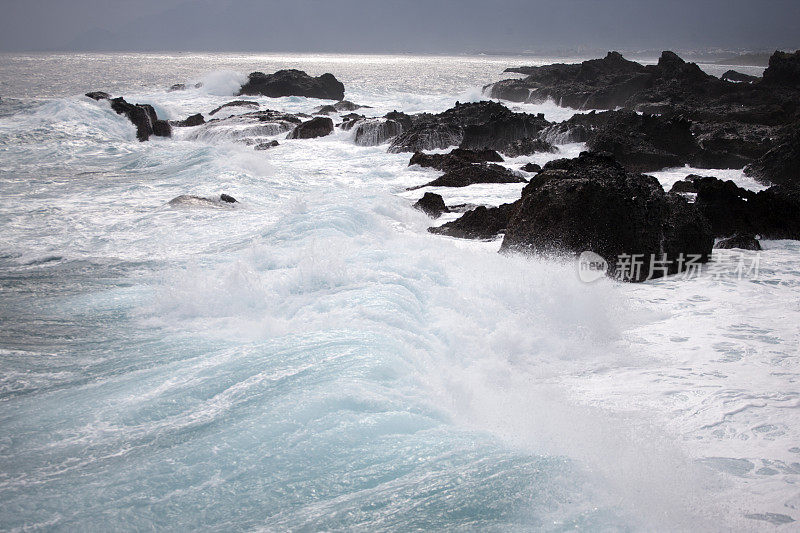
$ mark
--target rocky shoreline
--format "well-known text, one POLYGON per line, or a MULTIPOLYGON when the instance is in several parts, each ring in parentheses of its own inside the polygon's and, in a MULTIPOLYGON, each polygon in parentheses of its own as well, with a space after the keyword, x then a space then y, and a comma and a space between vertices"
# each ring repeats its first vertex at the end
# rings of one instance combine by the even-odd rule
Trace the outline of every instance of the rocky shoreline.
MULTIPOLYGON (((507 79, 484 87, 490 97, 511 102, 539 103, 548 100, 584 111, 563 122, 550 122, 541 114, 517 113, 498 101, 459 103, 441 113, 406 114, 398 110, 376 118, 354 112, 365 107, 345 100, 345 86, 329 73, 314 78, 299 70, 250 74, 238 95, 301 96, 336 101, 303 114, 262 109, 258 102, 236 99, 208 112, 169 122, 159 118, 151 105, 130 103, 102 92, 86 93, 90 99, 109 102, 113 110, 135 124, 139 141, 172 136, 172 128, 189 128, 189 139, 224 138, 252 145, 258 151, 280 145, 273 137, 284 133, 289 140, 326 137, 336 130, 353 131, 353 143, 363 146, 387 145, 388 153, 412 153, 409 164, 441 171, 440 177, 409 190, 431 187, 462 187, 478 183, 526 183, 518 200, 498 206, 479 206, 440 226, 430 228, 431 233, 469 239, 502 239, 502 253, 574 255, 590 250, 607 262, 607 273, 627 281, 641 281, 680 272, 709 260, 716 240, 718 247, 760 249, 758 239, 800 239, 800 53, 775 52, 761 79, 729 72, 717 79, 671 52, 664 52, 656 65, 641 65, 610 51, 605 58, 580 63, 506 69, 524 78, 507 79), (751 192, 714 177, 688 176, 667 192, 648 172, 684 165, 712 169, 738 169, 770 187, 760 192, 751 192), (516 170, 504 164, 506 158, 558 152, 557 144, 584 142, 588 150, 575 159, 555 159, 542 167, 529 163, 516 170), (620 258, 639 258, 638 268, 619 275, 620 258), (424 153, 454 147, 449 153, 424 153)), ((439 195, 427 191, 414 206, 434 218, 452 210, 439 195)), ((209 199, 192 198, 190 204, 206 204, 209 199)))

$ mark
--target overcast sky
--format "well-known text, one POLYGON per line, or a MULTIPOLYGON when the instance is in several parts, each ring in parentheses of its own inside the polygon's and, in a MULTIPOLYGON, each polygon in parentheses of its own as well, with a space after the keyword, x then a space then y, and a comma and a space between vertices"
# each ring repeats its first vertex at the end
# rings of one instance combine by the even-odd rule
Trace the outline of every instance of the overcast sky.
POLYGON ((711 48, 742 49, 800 49, 800 0, 436 0, 0 0, 0 51, 55 50, 118 50, 169 51, 192 50, 229 51, 413 52, 424 53, 514 52, 565 49, 700 49, 711 48))

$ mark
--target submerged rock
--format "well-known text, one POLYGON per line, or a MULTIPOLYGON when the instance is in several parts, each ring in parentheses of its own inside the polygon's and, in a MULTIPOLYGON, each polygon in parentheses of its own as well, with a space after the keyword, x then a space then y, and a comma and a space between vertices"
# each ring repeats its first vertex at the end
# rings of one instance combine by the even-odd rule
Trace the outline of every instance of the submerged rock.
POLYGON ((333 121, 327 117, 317 117, 297 125, 287 138, 292 139, 307 139, 327 136, 333 132, 333 121))
POLYGON ((521 171, 532 173, 537 173, 541 171, 542 169, 540 165, 533 163, 528 163, 521 167, 521 171))
POLYGON ((275 147, 279 146, 279 142, 277 140, 273 140, 268 142, 259 143, 254 146, 254 150, 261 151, 267 150, 275 147))
POLYGON ((346 100, 342 100, 333 104, 328 104, 320 106, 314 109, 312 113, 319 114, 325 114, 346 112, 364 108, 370 108, 370 106, 359 105, 346 100))
POLYGON ((192 195, 182 195, 172 199, 167 204, 173 207, 221 207, 239 202, 234 198, 226 194, 222 194, 218 197, 211 198, 192 195))
POLYGON ((233 115, 222 119, 212 119, 204 124, 192 129, 186 139, 193 140, 201 140, 207 142, 243 142, 247 144, 258 144, 268 141, 264 137, 269 137, 290 131, 303 121, 297 116, 272 110, 263 110, 233 115))
POLYGON ((548 254, 579 254, 585 251, 595 252, 606 260, 611 271, 625 281, 640 281, 677 272, 684 268, 686 256, 696 256, 699 262, 707 261, 713 245, 711 228, 695 207, 679 196, 666 194, 657 180, 650 176, 629 172, 610 155, 583 152, 579 158, 551 161, 524 189, 518 207, 510 217, 501 250, 548 254))
POLYGON ((422 211, 432 218, 439 218, 441 214, 449 212, 449 211, 443 200, 442 196, 431 192, 426 192, 421 199, 416 202, 413 207, 422 211))
POLYGON ((97 101, 102 100, 107 100, 111 98, 111 94, 101 91, 92 91, 94 92, 89 92, 84 95, 86 96, 97 101))
POLYGON ((331 74, 327 73, 317 77, 313 77, 300 70, 291 69, 278 71, 273 74, 267 74, 260 72, 254 72, 249 75, 248 81, 240 88, 239 95, 262 95, 270 97, 299 96, 340 101, 344 99, 344 85, 331 74))
POLYGON ((245 107, 254 109, 258 109, 261 105, 257 102, 244 100, 236 100, 224 104, 216 108, 209 112, 210 117, 214 115, 223 109, 231 107, 245 107))

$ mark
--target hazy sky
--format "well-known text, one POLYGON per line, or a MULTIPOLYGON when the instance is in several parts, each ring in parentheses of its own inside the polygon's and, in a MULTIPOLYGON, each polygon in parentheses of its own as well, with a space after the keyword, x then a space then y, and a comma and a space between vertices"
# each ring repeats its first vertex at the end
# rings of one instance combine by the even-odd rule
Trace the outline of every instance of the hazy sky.
POLYGON ((753 49, 800 48, 800 0, 468 0, 125 0, 0 0, 0 50, 163 50, 385 52, 515 52, 564 48, 617 49, 685 49, 706 48, 753 49))

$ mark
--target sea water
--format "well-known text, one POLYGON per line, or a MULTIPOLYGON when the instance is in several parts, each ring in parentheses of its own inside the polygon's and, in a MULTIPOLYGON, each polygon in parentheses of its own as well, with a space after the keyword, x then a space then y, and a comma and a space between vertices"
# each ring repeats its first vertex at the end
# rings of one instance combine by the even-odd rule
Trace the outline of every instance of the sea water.
MULTIPOLYGON (((483 100, 482 86, 507 76, 504 67, 554 62, 554 58, 186 54, 31 54, 0 57, 0 530, 481 530, 664 530, 791 529, 800 516, 800 388, 797 375, 800 340, 800 245, 795 241, 762 241, 764 252, 715 250, 712 266, 696 276, 675 276, 632 286, 606 279, 584 284, 571 261, 499 255, 499 241, 465 241, 428 234, 431 220, 410 206, 424 191, 406 191, 438 174, 407 165, 410 154, 389 154, 386 146, 358 147, 349 131, 314 140, 285 140, 269 151, 257 151, 230 135, 197 135, 194 128, 174 129, 174 138, 137 142, 133 124, 82 93, 101 89, 155 107, 160 117, 179 119, 229 102, 248 72, 298 68, 315 75, 330 71, 346 85, 346 99, 372 107, 358 111, 373 117, 391 111, 440 112, 460 102, 483 100), (240 200, 234 207, 171 207, 167 201, 182 194, 213 196, 224 192, 240 200), (167 91, 174 82, 188 85, 185 91, 167 91)), ((448 203, 500 204, 519 198, 521 184, 481 185, 436 189, 448 203)), ((762 187, 739 172, 676 168, 654 173, 667 187, 691 172, 724 177, 752 189, 762 187)), ((247 97, 270 109, 307 113, 324 101, 295 97, 247 97)), ((563 121, 577 112, 551 103, 508 106, 563 121)), ((560 145, 560 153, 508 159, 509 167, 579 154, 583 145, 560 145)))

